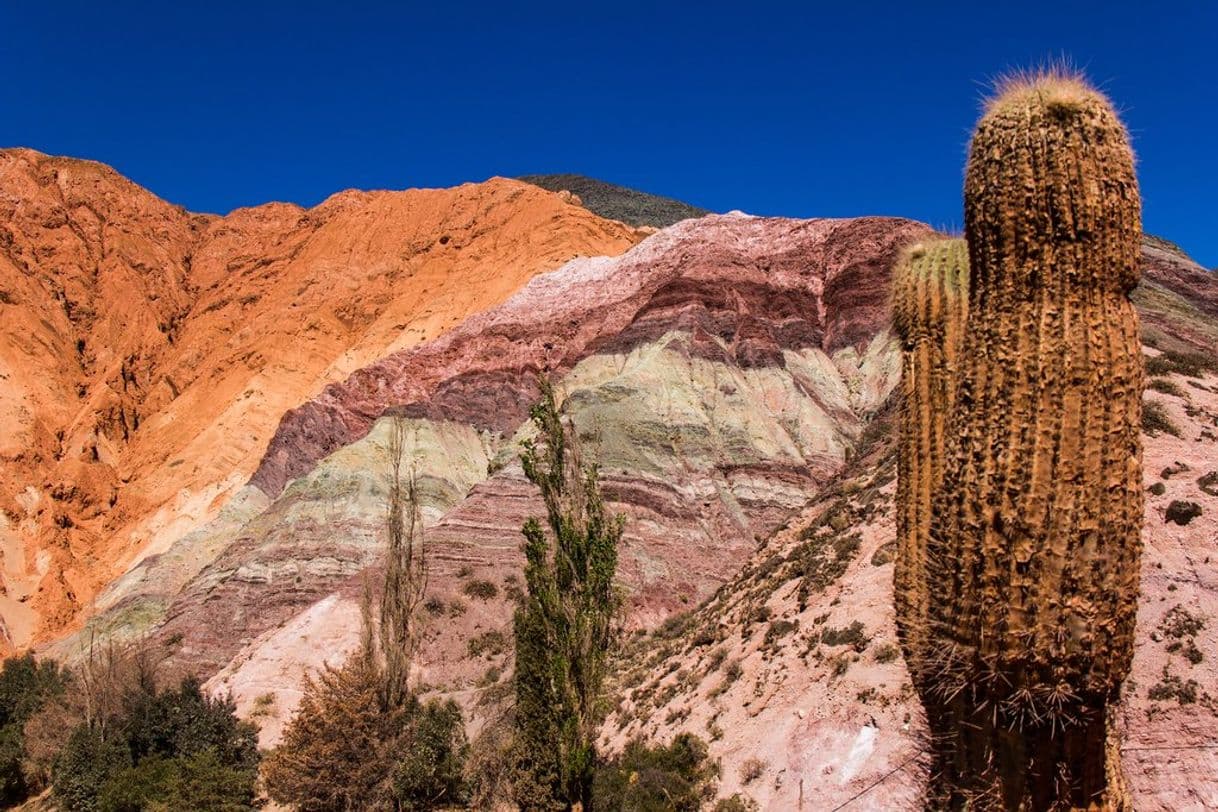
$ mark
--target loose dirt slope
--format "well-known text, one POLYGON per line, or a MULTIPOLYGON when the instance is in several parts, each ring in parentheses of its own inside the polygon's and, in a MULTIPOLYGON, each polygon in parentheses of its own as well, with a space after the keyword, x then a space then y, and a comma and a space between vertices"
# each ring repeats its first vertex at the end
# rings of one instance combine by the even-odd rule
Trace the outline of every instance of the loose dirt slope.
POLYGON ((3 553, 4 596, 0 601, 5 647, 17 647, 71 625, 100 588, 139 557, 158 552, 213 515, 248 478, 283 411, 314 395, 322 386, 392 351, 432 338, 475 312, 496 304, 538 272, 550 270, 575 256, 617 254, 641 236, 528 184, 500 179, 443 190, 339 193, 311 210, 281 203, 239 210, 225 217, 195 215, 166 203, 103 165, 20 150, 0 150, 0 382, 0 549, 3 553))

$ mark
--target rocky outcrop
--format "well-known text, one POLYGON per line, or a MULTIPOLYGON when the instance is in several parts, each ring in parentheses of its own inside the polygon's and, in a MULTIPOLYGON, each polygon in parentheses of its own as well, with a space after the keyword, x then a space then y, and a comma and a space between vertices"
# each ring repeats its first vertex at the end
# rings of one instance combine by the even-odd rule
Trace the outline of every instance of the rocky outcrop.
POLYGON ((1218 274, 1207 271, 1176 246, 1163 240, 1148 236, 1143 239, 1142 252, 1144 278, 1186 299, 1208 316, 1218 318, 1218 274))
POLYGON ((165 552, 172 542, 211 520, 250 477, 282 412, 317 393, 322 386, 393 351, 439 335, 471 313, 499 303, 529 278, 578 256, 620 253, 642 235, 525 183, 501 179, 444 190, 339 193, 313 209, 274 203, 222 216, 195 215, 164 202, 101 164, 47 156, 30 150, 0 151, 0 418, 8 428, 0 439, 0 536, 5 582, 0 608, 10 648, 70 626, 102 586, 144 556, 165 552))

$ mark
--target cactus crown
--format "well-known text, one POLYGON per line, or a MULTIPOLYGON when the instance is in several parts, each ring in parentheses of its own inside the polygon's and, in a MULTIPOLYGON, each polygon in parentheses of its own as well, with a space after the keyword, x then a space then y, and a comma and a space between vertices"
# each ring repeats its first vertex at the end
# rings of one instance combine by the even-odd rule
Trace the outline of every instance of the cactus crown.
POLYGON ((945 308, 941 305, 933 306, 929 297, 931 287, 939 291, 936 298, 946 299, 967 296, 968 272, 967 246, 963 238, 933 237, 910 245, 900 253, 893 267, 892 290, 892 322, 897 334, 907 345, 921 336, 938 328, 943 319, 952 317, 956 308, 945 308))
POLYGON ((1042 107, 1059 115, 1082 112, 1086 107, 1098 103, 1107 106, 1108 100, 1089 83, 1081 73, 1064 64, 1052 64, 1038 69, 1016 71, 1002 75, 994 83, 994 92, 984 103, 985 113, 1042 107))
POLYGON ((1133 155, 1125 128, 1108 99, 1078 75, 1058 66, 1014 75, 999 81, 973 136, 965 181, 965 217, 977 280, 998 289, 1004 286, 1003 277, 1026 295, 1043 286, 1059 283, 1128 294, 1140 276, 1136 240, 1124 240, 1123 235, 1141 230, 1139 197, 1133 155), (1078 270, 1064 278, 1057 278, 1052 270, 1067 258, 1078 270), (1082 262, 1085 254, 1105 255, 1107 263, 1082 262), (980 249, 988 254, 984 261, 976 252, 980 249))

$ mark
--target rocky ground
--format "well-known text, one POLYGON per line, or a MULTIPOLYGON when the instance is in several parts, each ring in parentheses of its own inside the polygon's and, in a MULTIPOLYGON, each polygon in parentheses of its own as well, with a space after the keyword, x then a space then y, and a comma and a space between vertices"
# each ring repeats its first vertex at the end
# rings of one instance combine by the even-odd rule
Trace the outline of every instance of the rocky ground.
MULTIPOLYGON (((877 429, 877 444, 751 557, 743 572, 703 607, 634 642, 620 680, 620 703, 604 734, 610 748, 637 734, 662 741, 685 729, 706 737, 725 768, 722 792, 743 791, 771 809, 831 809, 865 791, 850 809, 916 809, 923 772, 923 729, 918 705, 896 644, 891 595, 896 460, 889 439, 877 429)), ((1163 403, 1177 436, 1161 430, 1145 436, 1148 497, 1137 652, 1122 711, 1125 766, 1140 810, 1193 810, 1218 805, 1218 584, 1218 373, 1198 377, 1160 376, 1179 388, 1179 394, 1150 393, 1147 400, 1163 403), (1196 511, 1171 508, 1182 503, 1196 506, 1196 511), (1167 517, 1188 517, 1182 525, 1167 517)))

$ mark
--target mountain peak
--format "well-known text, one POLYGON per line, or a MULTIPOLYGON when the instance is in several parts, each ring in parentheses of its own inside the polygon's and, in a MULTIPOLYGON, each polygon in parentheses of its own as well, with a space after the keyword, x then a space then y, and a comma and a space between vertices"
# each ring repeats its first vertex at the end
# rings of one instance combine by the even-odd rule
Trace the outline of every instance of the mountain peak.
POLYGON ((536 174, 520 176, 520 180, 554 192, 568 191, 579 197, 585 207, 598 215, 637 227, 644 226, 663 228, 685 219, 700 217, 709 214, 709 210, 694 206, 672 198, 651 194, 577 174, 536 174))

